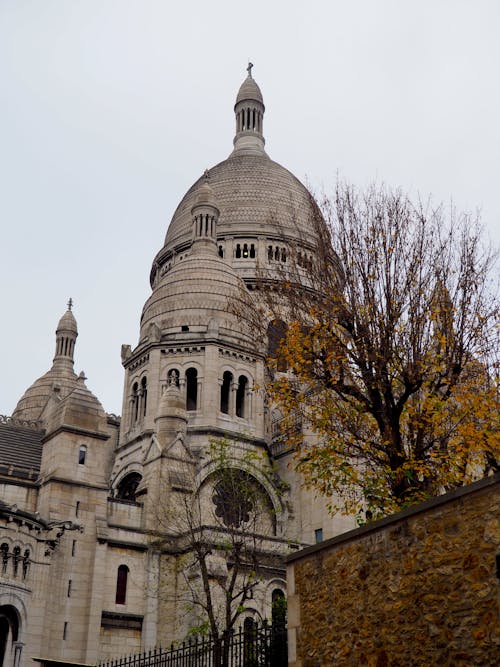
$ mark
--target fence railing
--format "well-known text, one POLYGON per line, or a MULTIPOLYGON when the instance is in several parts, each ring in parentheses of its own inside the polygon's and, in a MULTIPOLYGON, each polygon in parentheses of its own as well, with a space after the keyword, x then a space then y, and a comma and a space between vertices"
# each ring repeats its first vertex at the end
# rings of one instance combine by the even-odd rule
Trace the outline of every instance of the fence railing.
POLYGON ((244 628, 224 634, 217 638, 210 636, 190 639, 177 646, 172 644, 169 648, 157 648, 138 654, 99 663, 98 667, 286 667, 288 663, 286 627, 280 626, 264 625, 244 628))

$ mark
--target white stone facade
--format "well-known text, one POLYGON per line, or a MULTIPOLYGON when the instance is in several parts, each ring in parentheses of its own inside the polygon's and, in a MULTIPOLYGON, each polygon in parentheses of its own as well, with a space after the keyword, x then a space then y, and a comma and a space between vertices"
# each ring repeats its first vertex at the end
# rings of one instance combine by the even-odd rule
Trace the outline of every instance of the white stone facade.
MULTIPOLYGON (((314 255, 315 241, 310 220, 318 212, 306 188, 288 171, 270 159, 264 149, 262 94, 250 74, 240 88, 235 106, 236 130, 233 153, 195 182, 176 209, 163 246, 154 259, 151 274, 152 292, 141 313, 139 345, 121 347, 125 376, 121 419, 107 414, 73 369, 77 327, 70 305, 56 329, 56 352, 52 368, 29 388, 18 403, 12 419, 0 425, 0 544, 6 555, 0 554, 0 643, 6 665, 29 665, 33 657, 89 663, 182 639, 202 619, 185 600, 198 573, 185 574, 191 562, 178 526, 187 502, 197 503, 203 525, 209 525, 214 515, 214 464, 210 452, 211 441, 224 438, 228 450, 227 466, 240 470, 260 488, 267 503, 254 528, 266 567, 241 617, 270 618, 273 590, 286 590, 281 558, 295 548, 352 527, 352 521, 329 518, 324 500, 305 490, 291 463, 292 454, 277 444, 265 395, 265 353, 242 314, 252 306, 259 267, 280 268, 297 251, 306 259, 314 255), (169 549, 155 541, 159 533, 171 538, 169 549)), ((211 564, 214 581, 231 567, 216 549, 211 564)))

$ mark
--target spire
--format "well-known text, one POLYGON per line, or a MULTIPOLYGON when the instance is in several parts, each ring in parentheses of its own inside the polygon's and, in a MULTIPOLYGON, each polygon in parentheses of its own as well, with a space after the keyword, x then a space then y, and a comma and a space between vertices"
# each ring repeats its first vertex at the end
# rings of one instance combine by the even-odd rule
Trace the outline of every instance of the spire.
POLYGON ((77 323, 72 311, 73 304, 73 300, 70 298, 67 304, 68 308, 59 321, 56 331, 56 349, 54 359, 54 364, 63 365, 73 367, 74 359, 74 350, 76 339, 78 335, 77 323))
POLYGON ((252 76, 253 63, 249 62, 247 69, 247 75, 238 92, 234 109, 236 120, 236 132, 234 140, 234 153, 241 151, 263 153, 265 142, 263 134, 263 117, 265 109, 262 94, 259 87, 252 76))
POLYGON ((214 193, 209 184, 209 172, 205 169, 202 185, 197 189, 195 203, 191 210, 193 230, 193 251, 200 251, 202 248, 216 251, 216 228, 219 215, 219 210, 216 205, 214 193))

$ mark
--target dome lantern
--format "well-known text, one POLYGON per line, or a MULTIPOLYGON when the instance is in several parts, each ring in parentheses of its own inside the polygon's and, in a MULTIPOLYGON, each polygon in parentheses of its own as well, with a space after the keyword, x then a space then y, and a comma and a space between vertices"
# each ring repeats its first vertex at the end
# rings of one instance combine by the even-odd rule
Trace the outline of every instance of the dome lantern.
POLYGON ((209 184, 209 171, 205 170, 204 175, 204 179, 201 185, 197 190, 195 194, 195 202, 191 210, 193 231, 193 251, 200 251, 202 248, 216 251, 216 230, 219 214, 219 210, 216 205, 214 193, 209 184))
POLYGON ((253 78, 251 72, 253 64, 249 62, 247 69, 248 75, 242 84, 238 92, 234 109, 236 120, 236 132, 234 140, 234 149, 233 154, 243 151, 248 152, 264 153, 265 140, 263 134, 263 117, 265 109, 262 94, 259 87, 253 78))
POLYGON ((72 311, 73 302, 71 297, 67 303, 68 308, 59 321, 56 331, 56 348, 53 362, 59 365, 69 365, 72 369, 74 362, 74 351, 76 340, 78 334, 77 323, 72 311))

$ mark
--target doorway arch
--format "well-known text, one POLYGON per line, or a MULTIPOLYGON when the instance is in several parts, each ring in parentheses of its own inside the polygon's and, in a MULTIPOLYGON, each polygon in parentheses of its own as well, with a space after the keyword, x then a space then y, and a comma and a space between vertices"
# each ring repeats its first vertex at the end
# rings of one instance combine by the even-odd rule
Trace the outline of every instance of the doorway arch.
POLYGON ((10 604, 0 605, 0 667, 18 667, 21 655, 22 645, 19 641, 20 629, 20 617, 16 608, 10 604))

